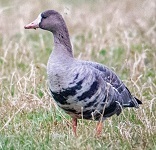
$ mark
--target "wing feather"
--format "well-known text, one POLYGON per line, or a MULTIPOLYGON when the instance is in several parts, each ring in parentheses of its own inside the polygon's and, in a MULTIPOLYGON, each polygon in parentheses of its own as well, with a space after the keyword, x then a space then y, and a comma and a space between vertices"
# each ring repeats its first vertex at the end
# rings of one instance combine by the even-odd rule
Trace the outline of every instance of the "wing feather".
POLYGON ((116 97, 118 97, 117 101, 124 107, 136 107, 140 106, 138 105, 140 101, 138 102, 136 98, 132 96, 129 90, 128 89, 115 73, 110 69, 107 67, 101 64, 94 62, 87 61, 83 61, 83 64, 86 65, 91 66, 99 71, 100 71, 101 76, 104 81, 108 83, 113 87, 116 92, 117 90, 118 96, 116 97))

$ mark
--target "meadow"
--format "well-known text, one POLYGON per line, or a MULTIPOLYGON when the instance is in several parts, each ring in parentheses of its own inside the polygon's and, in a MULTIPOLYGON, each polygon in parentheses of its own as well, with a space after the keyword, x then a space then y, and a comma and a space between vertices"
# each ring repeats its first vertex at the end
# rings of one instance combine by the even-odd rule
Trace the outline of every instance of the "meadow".
POLYGON ((156 14, 156 4, 155 0, 104 0, 81 0, 77 1, 67 0, 44 1, 32 0, 23 1, 19 0, 0 0, 0 150, 95 150, 152 150, 156 149, 156 14), (78 125, 78 137, 74 137, 71 126, 71 118, 60 109, 57 106, 50 95, 47 83, 46 66, 48 58, 53 48, 53 39, 52 34, 46 31, 39 30, 25 30, 24 26, 32 21, 37 17, 39 13, 48 9, 53 9, 59 11, 64 18, 68 27, 75 57, 79 59, 90 60, 104 64, 114 70, 127 86, 133 94, 143 102, 139 109, 125 109, 120 116, 114 116, 106 120, 103 125, 103 131, 101 137, 95 138, 95 132, 96 122, 93 121, 79 120, 78 125))

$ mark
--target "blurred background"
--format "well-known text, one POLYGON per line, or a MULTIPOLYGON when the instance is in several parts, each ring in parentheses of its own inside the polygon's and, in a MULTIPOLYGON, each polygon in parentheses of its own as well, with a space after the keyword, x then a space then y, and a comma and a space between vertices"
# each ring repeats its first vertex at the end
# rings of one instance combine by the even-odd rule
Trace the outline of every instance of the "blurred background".
POLYGON ((156 0, 81 0, 77 1, 69 0, 46 0, 42 1, 34 0, 28 0, 24 1, 18 0, 0 0, 0 149, 86 149, 90 150, 95 149, 156 149, 156 102, 156 34, 156 0), (118 117, 115 116, 105 121, 103 134, 100 140, 94 138, 94 134, 95 122, 87 121, 79 121, 79 128, 78 132, 79 136, 77 139, 73 138, 70 125, 68 125, 70 117, 57 108, 51 97, 47 86, 46 65, 49 56, 53 48, 53 38, 50 32, 39 30, 25 30, 23 26, 33 21, 42 12, 49 9, 53 9, 61 13, 67 25, 69 31, 75 57, 80 59, 96 61, 106 65, 116 72, 134 95, 143 101, 141 108, 137 110, 131 110, 127 109, 118 117))
POLYGON ((34 0, 32 5, 32 1, 26 0, 28 1, 12 0, 13 1, 5 0, 0 0, 0 13, 1 17, 0 31, 1 35, 6 34, 10 37, 18 34, 22 34, 25 32, 23 26, 27 23, 33 20, 39 13, 49 9, 53 9, 58 11, 64 16, 70 31, 71 37, 78 35, 76 34, 85 33, 83 32, 85 29, 86 33, 91 32, 95 34, 94 37, 97 33, 99 36, 104 33, 107 34, 100 40, 106 40, 107 36, 110 36, 112 40, 114 39, 113 43, 117 44, 116 34, 118 34, 122 37, 120 34, 125 34, 118 30, 127 31, 133 37, 138 34, 142 34, 142 38, 148 38, 145 40, 149 40, 150 44, 155 44, 154 30, 155 28, 155 9, 156 5, 154 0, 144 1, 140 0, 135 1, 125 0, 126 1, 118 0, 119 1, 111 0, 113 1, 105 0, 106 1, 98 0, 86 0, 74 1, 70 0, 48 1, 50 0, 40 1, 34 0))

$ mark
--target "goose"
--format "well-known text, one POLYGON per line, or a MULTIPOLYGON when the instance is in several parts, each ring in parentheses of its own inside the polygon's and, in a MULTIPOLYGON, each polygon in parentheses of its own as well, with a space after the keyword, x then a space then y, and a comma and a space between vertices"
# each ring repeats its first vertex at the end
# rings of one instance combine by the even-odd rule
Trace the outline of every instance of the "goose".
POLYGON ((47 65, 47 76, 48 80, 49 88, 51 95, 59 107, 72 117, 72 124, 73 134, 77 135, 76 128, 77 130, 77 120, 80 119, 93 120, 97 121, 96 135, 100 135, 102 131, 103 126, 103 122, 106 118, 110 117, 115 114, 118 115, 122 112, 123 108, 132 107, 138 108, 139 104, 143 104, 140 100, 133 96, 125 85, 113 71, 104 65, 96 62, 81 60, 74 58, 71 44, 67 27, 65 22, 61 14, 54 10, 46 10, 38 15, 37 19, 27 25, 24 26, 25 29, 36 29, 38 28, 49 31, 53 34, 54 40, 54 48, 50 55, 47 65))

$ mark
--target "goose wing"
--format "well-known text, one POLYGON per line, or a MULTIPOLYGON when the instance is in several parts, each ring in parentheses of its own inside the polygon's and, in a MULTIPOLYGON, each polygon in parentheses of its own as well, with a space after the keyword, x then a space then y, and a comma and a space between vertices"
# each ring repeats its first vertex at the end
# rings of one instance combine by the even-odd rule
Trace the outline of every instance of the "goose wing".
MULTIPOLYGON (((95 70, 99 72, 101 77, 102 77, 103 81, 104 81, 112 87, 113 89, 117 94, 118 99, 115 100, 119 102, 121 106, 126 107, 136 107, 136 108, 140 106, 137 104, 142 104, 142 102, 136 98, 132 96, 130 92, 126 86, 125 85, 113 71, 107 67, 101 64, 94 62, 87 61, 83 61, 82 64, 89 66, 88 67, 92 66, 91 67, 95 68, 95 70)), ((112 93, 109 93, 109 95, 112 95, 112 93)), ((114 102, 113 100, 112 102, 114 102)))

